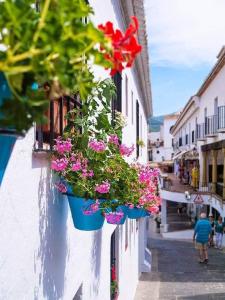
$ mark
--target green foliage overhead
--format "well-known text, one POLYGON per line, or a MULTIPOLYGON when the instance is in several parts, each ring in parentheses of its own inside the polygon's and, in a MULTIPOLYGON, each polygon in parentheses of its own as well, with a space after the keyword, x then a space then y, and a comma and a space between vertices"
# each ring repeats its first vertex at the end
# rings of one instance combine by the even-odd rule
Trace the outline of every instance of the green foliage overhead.
POLYGON ((49 100, 41 88, 34 92, 30 90, 33 82, 37 82, 41 85, 46 82, 50 82, 51 88, 48 98, 53 98, 73 92, 79 92, 82 99, 85 99, 94 86, 92 73, 88 62, 92 61, 105 67, 109 66, 97 49, 98 45, 106 43, 104 36, 93 24, 88 17, 93 13, 91 8, 82 0, 46 0, 40 1, 40 6, 37 12, 35 2, 30 0, 6 0, 0 2, 0 72, 3 72, 10 88, 12 95, 10 101, 4 101, 0 109, 1 114, 0 123, 0 127, 13 126, 19 131, 28 130, 34 121, 39 123, 44 121, 43 116, 49 100), (18 121, 18 113, 20 117, 18 121))

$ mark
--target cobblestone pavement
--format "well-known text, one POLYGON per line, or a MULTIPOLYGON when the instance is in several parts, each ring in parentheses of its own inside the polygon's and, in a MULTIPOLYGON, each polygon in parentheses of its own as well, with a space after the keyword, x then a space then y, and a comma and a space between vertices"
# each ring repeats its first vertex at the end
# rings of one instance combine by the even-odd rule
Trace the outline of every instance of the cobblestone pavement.
POLYGON ((165 240, 158 234, 151 234, 152 237, 148 241, 153 257, 152 272, 142 274, 136 294, 135 300, 218 300, 225 300, 225 252, 214 249, 209 249, 209 265, 202 265, 197 262, 197 253, 191 241, 165 240))

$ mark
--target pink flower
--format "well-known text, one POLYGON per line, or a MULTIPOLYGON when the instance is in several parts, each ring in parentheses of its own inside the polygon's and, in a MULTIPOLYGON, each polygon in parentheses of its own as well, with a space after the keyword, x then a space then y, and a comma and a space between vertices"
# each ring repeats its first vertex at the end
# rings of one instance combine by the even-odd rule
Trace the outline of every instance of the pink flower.
POLYGON ((87 169, 82 169, 82 175, 80 175, 84 178, 88 177, 88 174, 87 169))
POLYGON ((124 214, 123 212, 108 212, 110 213, 105 213, 105 217, 108 222, 108 223, 115 224, 121 223, 120 222, 122 218, 123 218, 124 214))
POLYGON ((97 199, 96 202, 87 207, 83 208, 82 210, 84 215, 91 215, 95 213, 99 210, 99 202, 97 199))
POLYGON ((106 146, 104 142, 102 141, 91 140, 88 144, 88 147, 95 151, 96 152, 101 153, 99 152, 104 152, 106 148, 106 146))
POLYGON ((77 160, 76 163, 73 164, 71 169, 73 170, 71 171, 77 171, 81 170, 82 166, 80 161, 77 160))
POLYGON ((109 184, 106 180, 105 182, 103 182, 100 184, 96 185, 95 190, 96 191, 99 193, 104 194, 109 192, 110 188, 110 182, 109 184))
POLYGON ((64 184, 59 182, 60 183, 56 183, 55 186, 59 191, 59 192, 64 193, 68 192, 67 191, 67 188, 64 184))
POLYGON ((159 207, 155 205, 147 207, 147 209, 150 213, 155 214, 159 212, 159 207))
POLYGON ((133 145, 130 147, 127 146, 123 144, 122 143, 119 147, 120 151, 120 153, 122 156, 126 156, 128 157, 133 153, 134 149, 134 145, 133 145))
POLYGON ((117 145, 119 145, 119 139, 117 135, 115 134, 113 134, 109 136, 109 143, 117 145))
POLYGON ((93 177, 94 175, 94 171, 92 170, 90 170, 88 174, 89 177, 93 177))
POLYGON ((54 146, 54 150, 58 152, 60 154, 64 154, 66 152, 70 152, 72 148, 71 139, 68 138, 67 140, 62 140, 60 136, 59 138, 56 139, 56 145, 54 146))
POLYGON ((51 169, 56 170, 54 171, 60 172, 65 170, 68 164, 68 160, 65 158, 60 158, 62 159, 57 159, 52 161, 51 164, 51 169))

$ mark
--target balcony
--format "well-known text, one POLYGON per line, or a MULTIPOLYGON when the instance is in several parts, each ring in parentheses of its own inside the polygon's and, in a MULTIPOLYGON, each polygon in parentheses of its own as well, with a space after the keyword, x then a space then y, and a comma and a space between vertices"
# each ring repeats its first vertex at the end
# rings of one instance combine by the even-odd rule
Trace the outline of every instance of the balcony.
POLYGON ((150 141, 149 139, 148 144, 148 148, 156 148, 163 147, 164 146, 164 142, 162 141, 150 141))
POLYGON ((221 106, 219 107, 218 108, 218 132, 225 132, 225 106, 221 106))
POLYGON ((211 115, 213 116, 209 116, 205 118, 205 135, 208 137, 215 137, 217 134, 218 124, 217 119, 217 115, 211 115))
POLYGON ((196 129, 196 136, 198 141, 202 141, 206 140, 205 130, 206 128, 205 123, 200 123, 202 124, 197 124, 196 129))

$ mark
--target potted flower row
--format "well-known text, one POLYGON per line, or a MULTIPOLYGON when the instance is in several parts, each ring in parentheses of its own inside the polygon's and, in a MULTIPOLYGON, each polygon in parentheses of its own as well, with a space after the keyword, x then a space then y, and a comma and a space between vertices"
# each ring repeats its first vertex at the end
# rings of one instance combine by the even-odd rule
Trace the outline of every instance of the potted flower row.
POLYGON ((147 166, 143 166, 135 164, 128 164, 125 158, 132 154, 135 146, 128 146, 121 143, 122 131, 124 124, 124 120, 121 114, 117 114, 112 127, 111 108, 110 102, 115 91, 115 87, 111 80, 104 80, 98 84, 91 94, 83 104, 81 108, 75 108, 68 116, 70 126, 65 131, 64 136, 57 139, 54 148, 55 152, 52 158, 51 167, 63 180, 55 185, 62 192, 67 194, 72 215, 75 227, 79 229, 88 230, 92 230, 101 229, 105 218, 108 223, 119 224, 124 224, 127 215, 130 218, 137 218, 145 216, 149 213, 157 211, 160 200, 158 194, 158 174, 156 170, 152 170, 147 166), (93 220, 93 224, 89 227, 88 222, 93 220), (80 130, 82 127, 82 134, 80 130))

